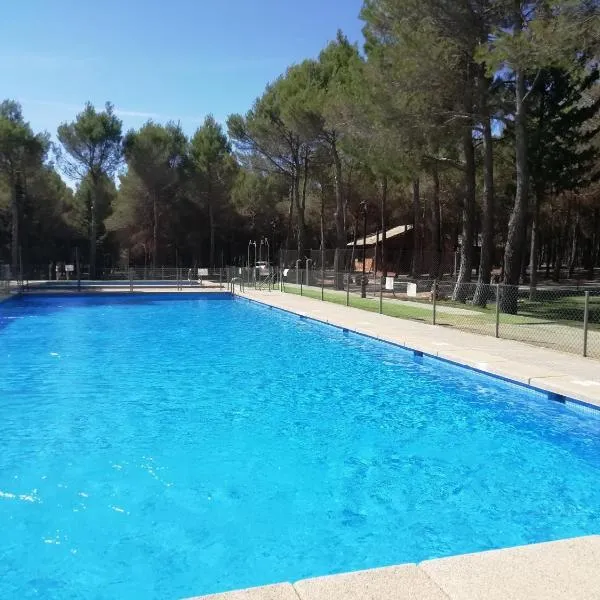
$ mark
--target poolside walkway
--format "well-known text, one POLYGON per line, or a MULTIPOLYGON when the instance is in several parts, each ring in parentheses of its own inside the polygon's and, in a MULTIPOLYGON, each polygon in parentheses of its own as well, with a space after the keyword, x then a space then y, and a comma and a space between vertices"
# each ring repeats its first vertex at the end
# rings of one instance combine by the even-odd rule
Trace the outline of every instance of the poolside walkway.
POLYGON ((196 600, 597 600, 600 596, 600 535, 465 555, 391 567, 323 577, 244 590, 196 598, 196 600))
POLYGON ((550 349, 532 346, 522 342, 485 336, 393 317, 277 291, 265 291, 247 290, 239 295, 265 304, 334 325, 346 328, 417 351, 522 383, 528 384, 545 391, 600 407, 600 361, 550 349))

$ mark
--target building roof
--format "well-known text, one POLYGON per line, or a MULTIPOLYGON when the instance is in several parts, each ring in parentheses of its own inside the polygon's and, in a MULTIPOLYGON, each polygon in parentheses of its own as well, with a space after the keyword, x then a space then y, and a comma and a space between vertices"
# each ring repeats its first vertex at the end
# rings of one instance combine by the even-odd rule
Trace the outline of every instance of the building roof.
MULTIPOLYGON (((382 232, 378 232, 373 234, 369 234, 366 238, 366 244, 364 238, 356 239, 356 246, 371 246, 382 241, 382 232)), ((399 225, 386 231, 386 240, 395 237, 402 235, 414 227, 411 225, 399 225)), ((346 245, 349 246, 353 246, 355 242, 351 242, 346 245)))

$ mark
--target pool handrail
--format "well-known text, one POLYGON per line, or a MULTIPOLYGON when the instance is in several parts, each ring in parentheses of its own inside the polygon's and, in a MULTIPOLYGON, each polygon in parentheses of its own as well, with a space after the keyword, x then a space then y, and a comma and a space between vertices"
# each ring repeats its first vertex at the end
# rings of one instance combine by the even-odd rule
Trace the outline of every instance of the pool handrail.
POLYGON ((232 294, 235 294, 235 286, 236 282, 238 282, 240 291, 244 292, 244 283, 242 278, 240 277, 235 277, 231 279, 230 284, 230 290, 232 294))

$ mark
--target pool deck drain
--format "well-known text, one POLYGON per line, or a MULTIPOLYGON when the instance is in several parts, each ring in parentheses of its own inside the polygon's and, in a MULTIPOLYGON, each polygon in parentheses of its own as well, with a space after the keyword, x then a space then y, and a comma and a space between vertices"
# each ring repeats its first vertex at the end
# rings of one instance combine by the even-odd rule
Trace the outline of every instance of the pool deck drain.
POLYGON ((419 564, 409 564, 302 580, 293 584, 286 583, 199 597, 192 600, 597 600, 600 596, 600 536, 583 537, 425 561, 419 564))
POLYGON ((365 320, 364 310, 319 301, 315 299, 279 292, 247 290, 237 295, 319 321, 359 333, 486 373, 531 386, 554 395, 559 395, 600 408, 600 361, 507 339, 500 339, 373 313, 365 320))

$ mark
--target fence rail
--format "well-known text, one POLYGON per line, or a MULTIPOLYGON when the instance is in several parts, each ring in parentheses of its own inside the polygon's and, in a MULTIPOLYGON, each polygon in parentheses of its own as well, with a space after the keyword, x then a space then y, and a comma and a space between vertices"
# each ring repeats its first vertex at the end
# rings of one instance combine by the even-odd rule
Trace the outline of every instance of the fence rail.
POLYGON ((600 286, 539 286, 532 294, 527 286, 509 286, 501 284, 466 283, 459 285, 452 281, 383 279, 372 273, 366 273, 364 283, 362 272, 338 272, 327 270, 287 269, 282 272, 280 288, 283 292, 297 294, 392 316, 475 333, 520 341, 600 359, 600 286))
POLYGON ((229 267, 218 269, 200 269, 189 267, 163 267, 156 269, 133 267, 105 272, 103 279, 89 280, 70 272, 57 281, 28 278, 11 279, 9 269, 1 265, 0 296, 28 291, 124 289, 131 292, 147 289, 174 289, 184 291, 206 288, 229 290, 251 287, 260 290, 278 290, 424 323, 529 343, 600 359, 600 286, 562 286, 540 285, 532 294, 528 287, 470 283, 457 286, 456 282, 445 280, 383 278, 377 274, 319 268, 229 267))

